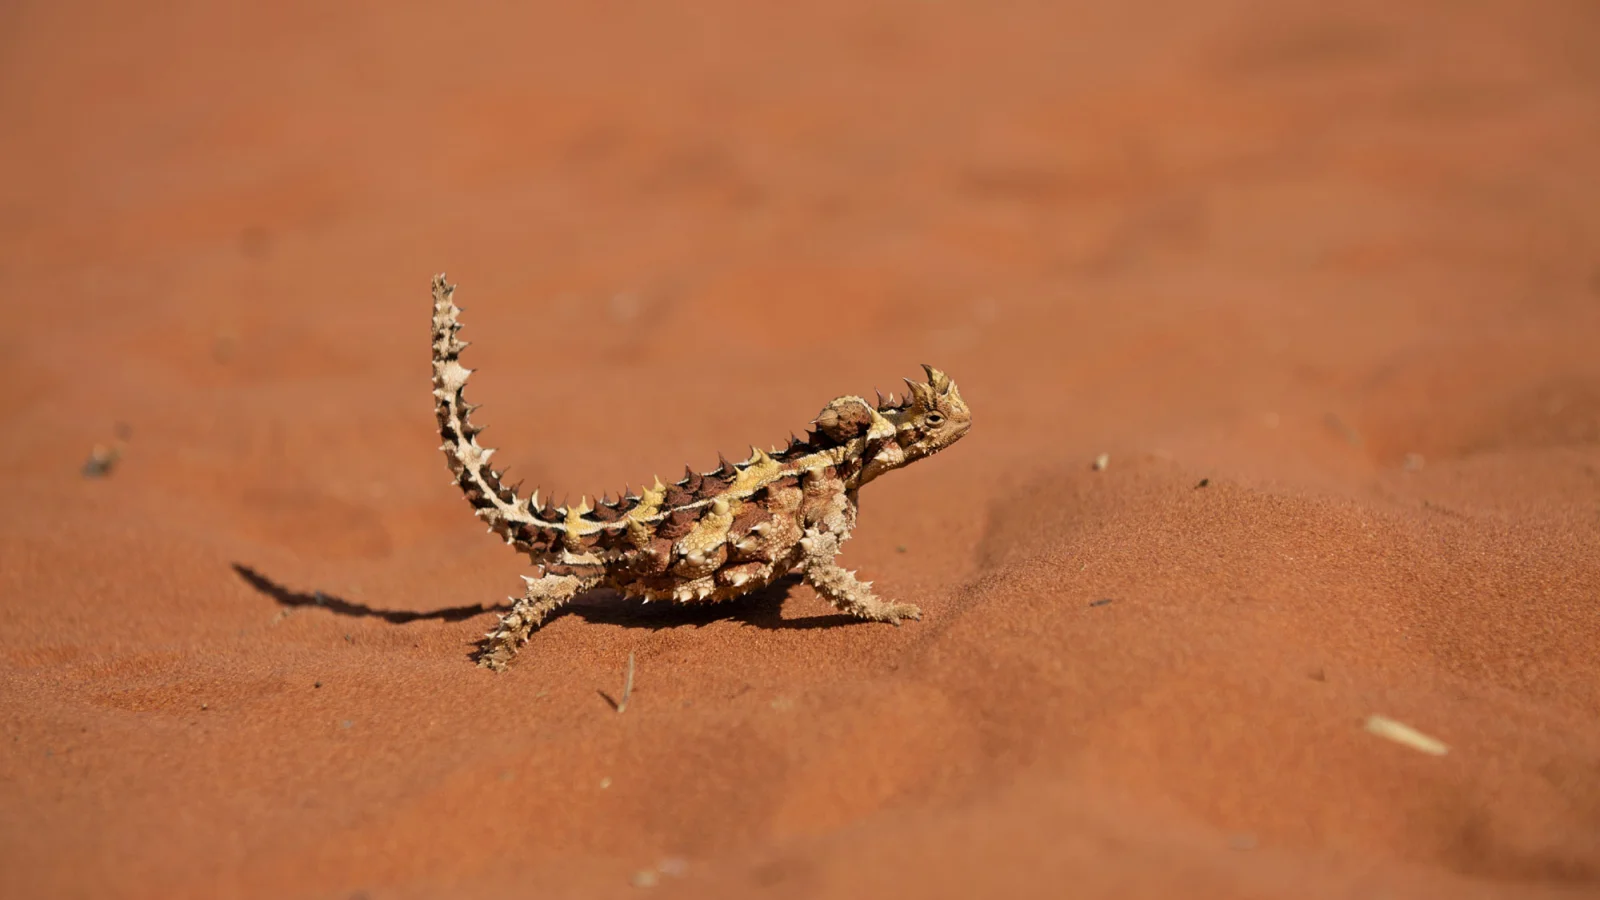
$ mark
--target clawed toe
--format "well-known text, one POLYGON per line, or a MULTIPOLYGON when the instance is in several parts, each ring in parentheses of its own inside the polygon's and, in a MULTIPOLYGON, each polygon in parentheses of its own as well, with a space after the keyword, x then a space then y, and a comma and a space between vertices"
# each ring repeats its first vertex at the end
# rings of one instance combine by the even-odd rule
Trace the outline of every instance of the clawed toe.
POLYGON ((920 620, 921 612, 919 607, 909 604, 892 604, 888 610, 885 620, 898 626, 901 619, 920 620))
POLYGON ((516 642, 503 636, 491 634, 484 643, 483 649, 479 653, 477 661, 479 666, 499 673, 507 670, 511 661, 515 657, 517 648, 516 642))

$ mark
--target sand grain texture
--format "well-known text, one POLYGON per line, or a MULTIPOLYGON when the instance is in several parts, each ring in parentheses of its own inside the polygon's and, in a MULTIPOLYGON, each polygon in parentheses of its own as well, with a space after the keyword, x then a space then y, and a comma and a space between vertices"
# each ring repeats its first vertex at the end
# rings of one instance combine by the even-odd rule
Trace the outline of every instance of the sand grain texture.
POLYGON ((420 898, 466 896, 925 897, 1012 896, 1220 897, 1580 897, 1600 893, 1600 162, 1600 17, 1588 3, 1142 3, 919 3, 662 6, 12 3, 0 15, 0 266, 6 327, 0 331, 0 894, 9 897, 420 898), (835 395, 889 387, 927 360, 955 376, 976 417, 961 445, 870 487, 845 563, 926 614, 900 629, 846 621, 799 584, 706 612, 587 599, 540 631, 509 674, 495 678, 468 657, 524 565, 476 525, 437 452, 427 387, 427 278, 442 269, 458 281, 486 439, 516 477, 575 498, 781 440, 835 395), (1399 720, 1449 747, 1431 756, 1365 731, 1372 714, 1399 720), (80 472, 120 422, 130 437, 105 478, 80 472), (637 672, 625 714, 610 707, 631 652, 637 672))

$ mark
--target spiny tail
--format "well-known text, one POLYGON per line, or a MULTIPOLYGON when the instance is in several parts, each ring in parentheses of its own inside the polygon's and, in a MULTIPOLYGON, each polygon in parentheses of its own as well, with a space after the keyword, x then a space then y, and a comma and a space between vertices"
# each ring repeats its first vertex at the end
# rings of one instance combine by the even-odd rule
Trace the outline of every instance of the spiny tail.
POLYGON ((472 371, 459 364, 459 354, 469 345, 455 336, 461 327, 457 317, 461 310, 452 302, 454 288, 442 273, 433 278, 432 364, 436 414, 443 443, 441 448, 458 483, 481 520, 509 543, 518 543, 519 532, 526 533, 520 526, 533 524, 528 502, 518 496, 515 489, 501 485, 501 473, 489 467, 489 460, 494 450, 480 446, 475 438, 483 429, 470 423, 469 415, 476 408, 463 400, 464 385, 472 371))

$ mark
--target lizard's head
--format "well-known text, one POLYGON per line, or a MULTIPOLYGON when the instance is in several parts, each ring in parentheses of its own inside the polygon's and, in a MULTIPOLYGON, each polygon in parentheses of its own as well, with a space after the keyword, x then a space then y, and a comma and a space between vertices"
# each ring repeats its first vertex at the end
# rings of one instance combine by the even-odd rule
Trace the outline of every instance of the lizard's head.
POLYGON ((895 443, 904 451, 904 464, 934 454, 957 441, 969 430, 971 423, 970 413, 955 384, 942 371, 923 365, 929 379, 924 383, 905 379, 909 391, 897 410, 881 410, 882 414, 894 424, 896 431, 895 443))
POLYGON ((882 442, 863 467, 861 482, 865 483, 884 473, 934 454, 956 442, 969 430, 971 423, 970 413, 955 384, 941 371, 924 364, 927 382, 916 382, 906 378, 908 393, 898 401, 892 395, 886 400, 880 399, 875 418, 893 429, 893 437, 882 442))

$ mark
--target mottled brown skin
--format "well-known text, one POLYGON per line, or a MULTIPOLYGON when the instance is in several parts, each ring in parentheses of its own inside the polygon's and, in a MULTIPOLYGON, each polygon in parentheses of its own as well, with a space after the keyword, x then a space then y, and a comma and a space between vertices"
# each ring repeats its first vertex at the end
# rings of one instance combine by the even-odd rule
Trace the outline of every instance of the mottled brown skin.
POLYGON ((458 484, 489 529, 531 558, 536 574, 525 577, 526 591, 486 637, 478 663, 501 671, 532 632, 555 610, 582 591, 606 586, 643 601, 718 602, 755 590, 796 569, 815 590, 844 612, 865 619, 890 622, 921 617, 917 606, 883 600, 834 559, 855 526, 860 488, 885 473, 934 454, 961 438, 970 427, 970 414, 954 383, 939 370, 926 366, 927 382, 910 382, 904 399, 879 397, 876 405, 856 396, 838 397, 819 413, 805 439, 793 438, 784 450, 753 451, 747 460, 700 473, 690 470, 675 484, 656 482, 648 489, 570 508, 541 504, 538 490, 525 500, 487 462, 494 451, 478 444, 463 391, 471 371, 460 365, 459 308, 453 303, 453 288, 441 274, 433 282, 433 380, 442 447, 458 484))

